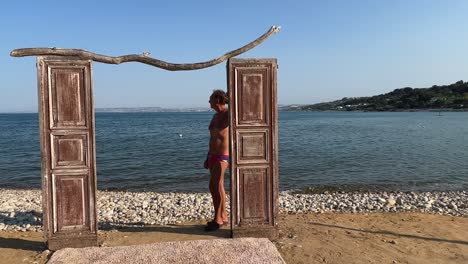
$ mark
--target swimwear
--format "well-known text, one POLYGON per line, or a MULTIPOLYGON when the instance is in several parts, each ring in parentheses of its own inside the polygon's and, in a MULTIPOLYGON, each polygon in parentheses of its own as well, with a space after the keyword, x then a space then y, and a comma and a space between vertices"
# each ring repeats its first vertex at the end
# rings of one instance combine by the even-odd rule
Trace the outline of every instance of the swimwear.
POLYGON ((214 163, 220 161, 220 162, 224 162, 229 163, 230 161, 229 155, 227 154, 220 154, 216 155, 208 154, 207 161, 208 159, 208 168, 211 168, 214 163))

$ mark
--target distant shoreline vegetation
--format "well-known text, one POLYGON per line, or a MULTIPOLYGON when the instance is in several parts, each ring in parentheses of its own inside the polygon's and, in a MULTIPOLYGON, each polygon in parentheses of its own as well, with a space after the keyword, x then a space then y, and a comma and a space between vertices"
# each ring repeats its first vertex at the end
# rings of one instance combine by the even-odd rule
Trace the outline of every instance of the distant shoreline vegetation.
POLYGON ((283 111, 383 111, 387 112, 400 111, 468 111, 468 83, 461 80, 453 84, 440 86, 435 85, 430 88, 414 88, 408 87, 397 89, 389 93, 368 97, 354 97, 350 98, 346 97, 336 101, 307 105, 290 105, 282 108, 283 111))

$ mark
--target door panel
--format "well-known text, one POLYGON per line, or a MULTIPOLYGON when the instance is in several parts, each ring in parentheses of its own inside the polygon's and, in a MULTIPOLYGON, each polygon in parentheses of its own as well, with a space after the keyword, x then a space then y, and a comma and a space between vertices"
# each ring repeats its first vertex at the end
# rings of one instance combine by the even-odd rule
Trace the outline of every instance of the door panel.
POLYGON ((50 79, 49 90, 50 88, 50 106, 51 128, 86 128, 86 98, 85 94, 86 90, 85 76, 86 72, 84 66, 60 65, 50 65, 48 72, 50 79))
POLYGON ((235 72, 236 76, 235 80, 237 87, 236 95, 238 111, 238 116, 236 126, 269 126, 269 121, 270 105, 267 99, 270 95, 268 87, 270 75, 267 68, 263 66, 258 66, 257 68, 253 67, 244 67, 236 68, 235 72))
POLYGON ((51 132, 51 148, 52 169, 71 168, 78 168, 85 169, 89 167, 88 138, 87 133, 74 133, 72 134, 56 132, 51 132))
POLYGON ((73 175, 61 174, 53 174, 54 184, 57 191, 54 194, 53 201, 54 215, 57 220, 54 224, 54 232, 61 232, 69 230, 89 230, 89 211, 87 189, 86 187, 88 184, 87 180, 88 178, 86 174, 77 174, 73 175))
POLYGON ((238 129, 237 132, 237 139, 236 137, 238 148, 238 164, 243 164, 263 162, 269 162, 270 140, 268 135, 269 129, 252 129, 242 130, 238 129))
POLYGON ((263 224, 268 223, 270 217, 268 208, 269 194, 268 182, 269 168, 267 167, 261 167, 257 168, 251 168, 239 169, 239 199, 242 204, 240 211, 241 216, 239 225, 263 224))
POLYGON ((96 187, 95 162, 94 114, 92 100, 92 90, 91 61, 83 60, 71 57, 59 57, 47 56, 38 58, 37 65, 38 69, 39 95, 39 118, 41 145, 41 154, 43 197, 43 224, 49 250, 55 250, 65 247, 81 247, 97 245, 96 187))
POLYGON ((230 104, 231 184, 231 213, 232 233, 233 237, 251 236, 275 238, 278 234, 276 219, 277 213, 278 189, 277 116, 276 81, 276 72, 277 68, 276 59, 229 59, 228 64, 228 81, 230 104))

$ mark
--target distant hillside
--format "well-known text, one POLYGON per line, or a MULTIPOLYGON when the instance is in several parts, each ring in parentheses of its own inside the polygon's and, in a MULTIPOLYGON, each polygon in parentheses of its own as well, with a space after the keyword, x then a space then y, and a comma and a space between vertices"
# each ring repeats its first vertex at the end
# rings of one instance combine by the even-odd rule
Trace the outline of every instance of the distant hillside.
POLYGON ((292 110, 305 111, 309 110, 316 111, 352 111, 356 110, 363 111, 400 111, 423 110, 433 109, 456 110, 468 110, 468 83, 461 80, 453 84, 441 86, 434 85, 430 88, 414 88, 408 87, 397 89, 389 93, 368 97, 361 97, 345 98, 335 101, 309 105, 289 106, 287 110, 292 110))

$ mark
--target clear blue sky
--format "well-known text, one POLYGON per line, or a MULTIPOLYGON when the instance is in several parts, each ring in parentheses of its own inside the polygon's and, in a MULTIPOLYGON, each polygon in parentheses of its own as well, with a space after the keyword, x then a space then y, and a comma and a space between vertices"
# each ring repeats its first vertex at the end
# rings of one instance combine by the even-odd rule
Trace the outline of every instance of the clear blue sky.
MULTIPOLYGON (((453 83, 459 80, 468 81, 468 1, 459 0, 441 1, 330 1, 294 1, 176 1, 28 1, 4 1, 0 10, 0 71, 1 81, 0 112, 23 111, 37 111, 37 82, 35 57, 12 58, 8 54, 15 48, 42 47, 79 48, 102 54, 117 56, 150 51, 152 57, 175 63, 190 63, 210 60, 253 40, 268 30, 273 25, 281 26, 282 30, 260 45, 239 57, 277 58, 279 63, 278 84, 278 100, 280 104, 307 104, 349 97, 382 94, 401 87, 427 87, 453 83)), ((94 63, 95 107, 129 107, 146 106, 179 107, 208 106, 207 99, 214 88, 226 89, 225 63, 203 70, 171 72, 139 63, 126 63, 119 65, 94 63)))

